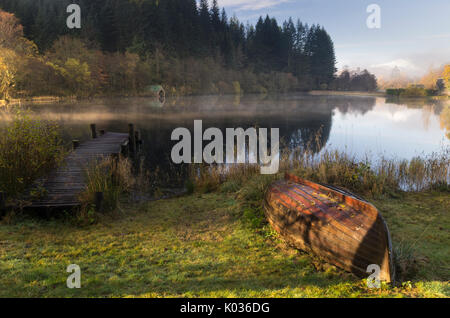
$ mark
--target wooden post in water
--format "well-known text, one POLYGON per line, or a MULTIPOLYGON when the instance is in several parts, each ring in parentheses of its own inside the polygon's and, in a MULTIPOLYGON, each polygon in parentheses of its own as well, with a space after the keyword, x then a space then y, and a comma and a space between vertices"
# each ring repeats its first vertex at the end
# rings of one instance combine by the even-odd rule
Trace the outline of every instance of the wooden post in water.
POLYGON ((111 155, 111 180, 113 185, 117 184, 117 169, 119 161, 119 154, 115 153, 111 155))
POLYGON ((97 138, 96 125, 97 124, 92 124, 90 125, 91 131, 91 135, 93 139, 97 138))
POLYGON ((121 152, 122 156, 126 157, 124 158, 128 157, 129 153, 129 140, 125 141, 122 145, 121 143, 121 152))
POLYGON ((141 138, 140 131, 138 130, 136 130, 135 133, 136 150, 136 151, 138 154, 141 150, 141 138))
POLYGON ((74 150, 78 148, 80 144, 79 140, 73 140, 72 142, 73 150, 74 150))
POLYGON ((100 136, 106 135, 104 134, 106 133, 104 129, 100 130, 100 136))
POLYGON ((5 193, 0 191, 0 216, 6 208, 6 197, 5 193))
POLYGON ((136 154, 136 137, 134 129, 134 126, 131 122, 129 125, 129 142, 130 140, 129 149, 130 151, 133 156, 136 154))
POLYGON ((102 208, 103 203, 104 195, 103 197, 103 192, 96 192, 95 195, 95 208, 97 212, 101 212, 103 207, 102 208))

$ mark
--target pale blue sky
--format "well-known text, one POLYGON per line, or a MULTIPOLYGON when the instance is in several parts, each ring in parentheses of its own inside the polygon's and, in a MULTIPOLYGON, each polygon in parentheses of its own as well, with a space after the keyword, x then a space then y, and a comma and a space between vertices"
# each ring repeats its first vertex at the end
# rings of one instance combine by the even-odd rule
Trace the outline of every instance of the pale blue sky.
POLYGON ((405 72, 419 75, 430 67, 436 67, 444 63, 450 62, 450 0, 310 0, 218 0, 221 7, 225 7, 229 16, 236 14, 241 21, 255 23, 259 16, 268 14, 282 21, 292 16, 310 24, 319 23, 325 27, 334 40, 339 67, 347 65, 353 68, 359 66, 368 68, 377 73, 381 73, 397 65, 405 72), (365 23, 369 15, 366 11, 368 5, 373 3, 378 4, 381 8, 381 29, 369 29, 365 23))

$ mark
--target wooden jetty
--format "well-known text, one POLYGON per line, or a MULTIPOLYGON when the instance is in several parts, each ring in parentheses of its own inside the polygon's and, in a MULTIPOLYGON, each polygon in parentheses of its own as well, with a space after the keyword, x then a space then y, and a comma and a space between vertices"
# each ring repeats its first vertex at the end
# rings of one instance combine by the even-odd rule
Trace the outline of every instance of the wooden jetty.
POLYGON ((112 156, 118 158, 120 154, 126 156, 135 154, 139 148, 141 142, 139 132, 135 132, 133 124, 129 124, 129 133, 106 132, 102 129, 98 135, 96 129, 96 125, 92 123, 91 128, 92 139, 82 143, 76 140, 73 141, 73 150, 65 159, 62 165, 43 180, 41 187, 45 189, 45 195, 38 199, 32 199, 28 208, 56 208, 80 206, 79 198, 80 193, 86 188, 85 172, 88 165, 95 161, 112 156))

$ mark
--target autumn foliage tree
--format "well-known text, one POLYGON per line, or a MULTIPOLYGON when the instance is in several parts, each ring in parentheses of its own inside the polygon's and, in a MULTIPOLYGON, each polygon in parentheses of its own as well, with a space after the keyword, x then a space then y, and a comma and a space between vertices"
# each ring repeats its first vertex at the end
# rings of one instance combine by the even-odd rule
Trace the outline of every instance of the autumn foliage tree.
POLYGON ((8 66, 8 65, 1 56, 0 59, 0 99, 8 99, 9 97, 9 93, 13 86, 14 81, 14 77, 12 72, 8 66))
POLYGON ((420 83, 427 88, 432 89, 436 89, 441 93, 445 91, 450 89, 450 64, 444 65, 434 69, 431 69, 421 78, 420 83))
POLYGON ((14 85, 16 66, 15 67, 16 55, 14 50, 23 36, 23 29, 18 20, 14 15, 0 10, 0 98, 4 99, 8 99, 11 91, 14 85))
POLYGON ((3 11, 0 10, 0 46, 6 48, 14 49, 17 44, 23 36, 23 28, 20 24, 18 19, 14 15, 14 14, 3 11))
POLYGON ((442 74, 442 77, 446 86, 447 89, 450 89, 450 65, 446 65, 442 74))

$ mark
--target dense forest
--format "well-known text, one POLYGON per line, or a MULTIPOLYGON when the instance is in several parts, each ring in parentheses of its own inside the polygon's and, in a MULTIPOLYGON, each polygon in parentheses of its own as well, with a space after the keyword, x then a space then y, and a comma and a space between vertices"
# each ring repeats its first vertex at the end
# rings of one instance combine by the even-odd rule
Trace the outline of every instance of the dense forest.
POLYGON ((256 25, 243 24, 235 17, 229 18, 224 9, 220 9, 216 1, 174 0, 0 0, 0 8, 5 11, 0 19, 0 38, 8 36, 3 33, 13 25, 19 32, 15 34, 15 40, 4 41, 0 46, 0 61, 14 73, 14 91, 16 95, 43 95, 138 94, 151 84, 162 83, 172 94, 279 92, 329 88, 334 79, 336 61, 333 42, 324 28, 318 25, 309 25, 290 19, 280 25, 275 19, 268 16, 259 18, 256 25), (69 29, 66 25, 67 14, 66 9, 70 3, 80 4, 82 15, 81 29, 69 29), (17 49, 17 41, 23 44, 17 49), (29 48, 23 48, 25 40, 29 48))

